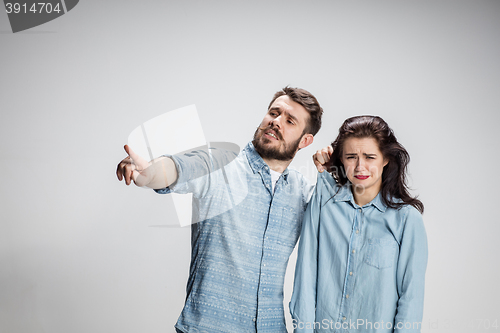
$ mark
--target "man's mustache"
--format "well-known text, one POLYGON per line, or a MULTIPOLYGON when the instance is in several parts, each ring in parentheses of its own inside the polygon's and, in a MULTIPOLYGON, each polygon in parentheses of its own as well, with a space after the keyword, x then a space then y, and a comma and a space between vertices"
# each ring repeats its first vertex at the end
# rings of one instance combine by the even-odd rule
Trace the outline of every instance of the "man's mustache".
POLYGON ((279 131, 276 127, 269 126, 265 127, 260 127, 259 125, 258 129, 262 131, 271 130, 274 132, 278 139, 283 140, 283 139, 280 132, 279 131))

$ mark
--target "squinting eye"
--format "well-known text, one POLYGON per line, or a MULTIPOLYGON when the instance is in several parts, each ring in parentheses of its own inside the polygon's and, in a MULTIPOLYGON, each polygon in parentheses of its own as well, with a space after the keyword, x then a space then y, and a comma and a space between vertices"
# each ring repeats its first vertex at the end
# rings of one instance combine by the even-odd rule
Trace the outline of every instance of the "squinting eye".
POLYGON ((293 125, 294 123, 292 121, 288 120, 288 123, 293 125))
POLYGON ((356 157, 350 156, 348 156, 347 159, 354 159, 356 157))
POLYGON ((368 156, 367 159, 375 159, 375 157, 368 156))

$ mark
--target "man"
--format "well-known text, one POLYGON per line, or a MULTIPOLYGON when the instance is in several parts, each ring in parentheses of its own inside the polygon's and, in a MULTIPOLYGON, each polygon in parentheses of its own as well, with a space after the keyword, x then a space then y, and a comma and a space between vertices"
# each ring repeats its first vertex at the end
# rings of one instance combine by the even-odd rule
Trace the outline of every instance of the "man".
POLYGON ((178 332, 226 332, 230 333, 251 332, 286 332, 283 304, 283 284, 288 259, 299 237, 302 217, 311 193, 312 188, 301 174, 287 168, 298 150, 309 146, 321 126, 322 109, 314 96, 302 89, 287 87, 275 94, 267 113, 255 133, 252 141, 236 156, 222 150, 201 150, 178 156, 162 157, 151 162, 144 161, 125 145, 128 156, 118 165, 117 174, 119 180, 125 179, 127 186, 133 181, 136 185, 151 187, 159 193, 193 193, 192 258, 185 306, 175 327, 178 332))

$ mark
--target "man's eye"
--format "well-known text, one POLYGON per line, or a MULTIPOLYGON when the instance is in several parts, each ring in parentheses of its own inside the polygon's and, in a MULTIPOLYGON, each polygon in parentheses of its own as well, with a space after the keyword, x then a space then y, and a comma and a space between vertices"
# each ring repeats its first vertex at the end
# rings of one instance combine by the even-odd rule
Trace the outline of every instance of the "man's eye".
POLYGON ((290 120, 287 121, 288 123, 293 125, 294 123, 290 120))
POLYGON ((367 156, 367 159, 375 159, 375 157, 369 156, 367 156))
POLYGON ((356 157, 352 156, 348 156, 347 159, 353 159, 356 157))

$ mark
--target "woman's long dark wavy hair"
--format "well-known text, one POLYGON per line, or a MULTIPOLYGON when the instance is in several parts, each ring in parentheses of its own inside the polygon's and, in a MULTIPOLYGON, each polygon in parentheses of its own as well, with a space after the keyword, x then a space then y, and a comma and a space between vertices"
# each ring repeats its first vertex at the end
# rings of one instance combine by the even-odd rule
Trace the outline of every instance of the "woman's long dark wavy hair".
POLYGON ((345 140, 349 138, 373 138, 378 142, 379 148, 385 158, 388 162, 383 170, 382 177, 381 194, 384 204, 389 207, 397 209, 405 205, 412 205, 423 214, 424 208, 423 203, 409 194, 406 175, 410 157, 407 151, 397 140, 392 130, 389 126, 381 117, 375 116, 355 116, 347 119, 339 129, 339 134, 332 144, 333 150, 330 161, 329 171, 341 186, 346 184, 348 180, 344 167, 341 160, 345 140))

